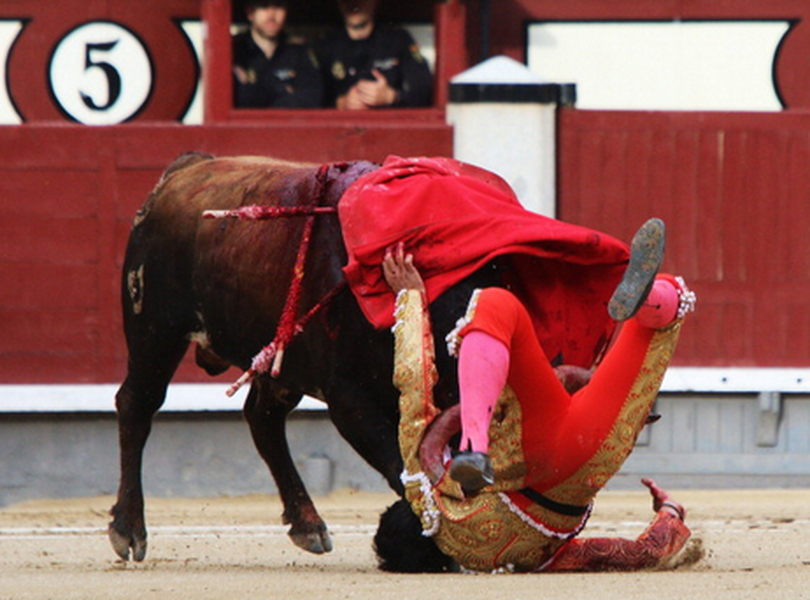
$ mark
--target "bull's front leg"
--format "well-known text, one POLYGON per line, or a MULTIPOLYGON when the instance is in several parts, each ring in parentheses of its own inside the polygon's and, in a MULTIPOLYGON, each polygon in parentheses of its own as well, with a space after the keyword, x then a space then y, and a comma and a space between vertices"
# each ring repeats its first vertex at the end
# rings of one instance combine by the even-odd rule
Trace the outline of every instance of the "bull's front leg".
POLYGON ((365 461, 385 478, 391 489, 401 496, 405 492, 400 477, 404 468, 398 442, 398 431, 399 417, 396 391, 391 383, 389 394, 382 390, 377 390, 373 393, 345 378, 339 380, 327 393, 330 417, 340 434, 365 461))
POLYGON ((288 534, 295 545, 309 552, 320 554, 331 551, 333 544, 325 523, 320 516, 300 477, 291 455, 286 436, 286 419, 289 413, 300 400, 301 395, 292 393, 270 379, 256 379, 252 384, 243 410, 257 450, 268 466, 277 486, 284 508, 283 521, 291 526, 288 534))

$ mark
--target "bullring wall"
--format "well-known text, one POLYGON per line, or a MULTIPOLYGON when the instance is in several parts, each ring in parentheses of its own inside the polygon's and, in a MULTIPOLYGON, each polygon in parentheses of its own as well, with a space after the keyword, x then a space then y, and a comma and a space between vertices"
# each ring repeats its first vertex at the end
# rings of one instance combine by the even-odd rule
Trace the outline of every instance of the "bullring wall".
MULTIPOLYGON (((810 247, 805 243, 810 217, 810 113, 659 113, 562 110, 559 119, 558 213, 562 219, 600 229, 625 240, 650 214, 665 218, 671 231, 665 268, 684 275, 700 296, 700 310, 684 333, 675 364, 699 367, 807 367, 810 360, 810 247)), ((451 129, 438 118, 416 126, 410 122, 353 127, 343 124, 288 123, 193 126, 162 124, 91 128, 75 125, 36 124, 0 128, 0 173, 3 181, 0 208, 0 377, 2 383, 108 383, 120 381, 124 372, 125 352, 119 314, 119 271, 131 220, 168 163, 181 152, 195 150, 219 154, 259 154, 313 162, 352 159, 382 160, 386 155, 452 155, 451 129), (402 134, 392 136, 392 128, 402 126, 402 134)), ((179 381, 201 381, 199 373, 187 364, 181 370, 179 381)))
MULTIPOLYGON (((605 112, 564 109, 559 113, 558 215, 627 240, 637 225, 653 213, 666 219, 671 233, 666 267, 687 277, 699 296, 699 311, 686 329, 676 356, 675 380, 666 383, 658 408, 665 418, 649 430, 613 485, 634 486, 638 475, 653 475, 668 487, 775 485, 808 485, 808 373, 810 334, 810 250, 804 240, 810 228, 810 114, 798 111, 769 114, 605 112), (715 379, 702 390, 678 376, 709 370, 715 379)), ((83 495, 114 492, 118 473, 112 389, 123 377, 126 357, 119 313, 119 271, 131 220, 167 164, 182 151, 195 150, 219 154, 264 154, 295 160, 383 159, 387 155, 452 155, 452 132, 438 112, 420 122, 377 119, 353 126, 344 122, 283 121, 199 126, 140 124, 98 128, 48 123, 0 128, 0 404, 0 455, 4 456, 0 504, 37 496, 83 495), (107 392, 91 412, 77 414, 75 404, 36 414, 19 405, 10 412, 3 406, 10 384, 87 384, 107 392)), ((148 495, 200 495, 275 491, 268 474, 252 448, 236 404, 224 410, 161 413, 146 451, 148 495)), ((332 467, 330 486, 384 490, 384 483, 336 434, 324 411, 295 413, 289 428, 295 456, 305 473, 309 459, 328 458, 332 467)), ((188 360, 181 367, 177 382, 210 381, 188 360)), ((216 396, 238 375, 232 371, 217 379, 216 396)))
MULTIPOLYGON (((358 159, 383 160, 387 154, 414 155, 452 155, 450 128, 438 120, 378 128, 288 121, 269 126, 258 124, 196 127, 170 124, 132 125, 96 128, 74 125, 33 125, 0 127, 0 215, 0 383, 101 383, 121 381, 127 361, 121 324, 119 293, 120 269, 132 219, 168 164, 180 153, 193 150, 221 155, 268 155, 291 160, 318 162, 358 159)), ((200 380, 200 373, 183 365, 178 381, 200 380)))

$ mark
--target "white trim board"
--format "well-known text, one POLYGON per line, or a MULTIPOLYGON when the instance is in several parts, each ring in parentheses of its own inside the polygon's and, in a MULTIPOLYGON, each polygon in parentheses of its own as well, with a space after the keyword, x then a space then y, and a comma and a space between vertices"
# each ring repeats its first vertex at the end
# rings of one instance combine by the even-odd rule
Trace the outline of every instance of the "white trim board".
POLYGON ((723 367, 719 368, 697 367, 671 367, 667 372, 661 387, 661 392, 714 392, 751 393, 768 392, 801 393, 810 392, 810 368, 723 367))
MULTIPOLYGON (((115 395, 119 384, 81 384, 77 385, 49 384, 44 385, 40 384, 0 385, 0 413, 111 412, 115 412, 115 395)), ((202 384, 173 384, 169 386, 166 399, 161 411, 176 412, 221 411, 241 411, 249 386, 245 386, 232 397, 225 396, 229 385, 221 384, 200 383, 202 384)), ((318 410, 325 409, 326 405, 317 399, 306 396, 296 410, 318 410)))
MULTIPOLYGON (((661 388, 663 393, 758 393, 763 392, 810 393, 810 368, 739 368, 672 367, 668 370, 661 388)), ((114 412, 114 399, 118 384, 0 384, 0 413, 51 413, 114 412)), ((161 410, 171 412, 241 411, 247 391, 247 385, 233 397, 226 397, 227 384, 200 383, 196 384, 170 384, 166 401, 161 410)), ((306 396, 296 410, 325 410, 326 406, 322 401, 306 396)))
POLYGON ((779 49, 792 26, 789 20, 678 20, 668 21, 553 21, 530 24, 528 31, 527 63, 530 70, 546 81, 576 83, 578 108, 603 110, 780 111, 782 105, 775 86, 774 67, 779 49))

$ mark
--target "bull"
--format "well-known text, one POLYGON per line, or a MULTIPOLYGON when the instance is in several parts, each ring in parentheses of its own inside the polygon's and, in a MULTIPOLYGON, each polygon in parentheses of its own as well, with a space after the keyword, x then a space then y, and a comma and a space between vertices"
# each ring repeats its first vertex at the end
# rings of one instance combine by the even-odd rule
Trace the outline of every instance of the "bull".
MULTIPOLYGON (((108 532, 114 551, 125 560, 143 561, 148 547, 142 481, 143 452, 154 416, 164 401, 167 387, 190 345, 194 343, 196 363, 212 376, 235 366, 253 375, 243 409, 254 443, 277 485, 290 538, 300 548, 317 554, 332 550, 331 537, 294 465, 285 435, 286 418, 305 394, 323 400, 339 433, 400 495, 402 462, 397 442, 398 394, 391 381, 393 369, 393 339, 389 330, 376 324, 347 284, 346 231, 334 210, 358 181, 381 171, 380 165, 364 161, 316 165, 253 157, 219 158, 190 152, 172 162, 134 219, 123 266, 121 295, 128 360, 126 376, 116 395, 120 453, 120 482, 108 532), (204 219, 205 211, 228 212, 255 205, 291 211, 302 209, 301 215, 247 222, 204 219), (256 360, 275 332, 296 333, 284 339, 283 364, 276 364, 270 373, 256 369, 256 360)), ((602 242, 594 232, 576 230, 578 242, 572 246, 555 237, 538 256, 510 259, 507 251, 534 251, 520 239, 475 261, 464 259, 461 273, 431 298, 431 316, 436 339, 442 339, 454 326, 474 288, 490 285, 516 285, 515 271, 534 273, 517 279, 516 290, 530 291, 529 279, 540 281, 534 294, 560 303, 556 310, 539 314, 538 327, 567 330, 565 287, 577 280, 577 294, 602 303, 601 312, 626 263, 626 246, 616 245, 607 253, 598 250, 602 242), (591 277, 594 263, 609 270, 609 276, 591 277)), ((434 398, 442 409, 458 403, 456 368, 443 345, 437 345, 436 363, 440 377, 434 398)), ((612 331, 587 318, 589 341, 577 338, 569 349, 582 355, 574 366, 590 367, 612 331)), ((526 231, 534 237, 535 220, 524 226, 523 210, 514 198, 501 193, 505 213, 516 214, 517 221, 505 221, 505 231, 526 231)), ((493 186, 503 192, 503 184, 486 177, 466 190, 479 207, 478 196, 488 196, 493 186)), ((477 225, 460 229, 474 247, 481 225, 493 230, 491 215, 483 214, 477 225)), ((439 253, 460 258, 464 252, 452 247, 439 253)), ((427 246, 440 247, 436 239, 445 235, 434 232, 427 246)), ((419 169, 405 165, 403 182, 419 169)), ((541 222, 542 238, 548 237, 550 223, 541 222)), ((446 269, 434 259, 434 269, 441 275, 446 269)), ((495 235, 496 245, 504 244, 503 236, 495 235)), ((376 215, 387 225, 387 213, 376 215)), ((427 221, 439 216, 422 214, 427 221)), ((429 288, 430 264, 426 261, 429 288)))

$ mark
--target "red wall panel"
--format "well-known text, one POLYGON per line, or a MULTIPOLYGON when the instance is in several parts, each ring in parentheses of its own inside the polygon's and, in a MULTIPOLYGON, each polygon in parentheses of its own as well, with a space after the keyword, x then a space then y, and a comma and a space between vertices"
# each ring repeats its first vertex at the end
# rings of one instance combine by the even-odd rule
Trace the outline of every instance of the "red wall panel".
MULTIPOLYGON (((89 177, 87 171, 67 166, 67 170, 55 170, 44 168, 24 168, 20 165, 14 170, 14 175, 3 182, 3 194, 0 194, 0 211, 5 215, 13 215, 21 218, 40 217, 84 217, 94 215, 98 208, 97 184, 93 177, 89 177), (30 200, 35 196, 37 201, 30 200)), ((18 164, 15 151, 14 164, 18 164)))
MULTIPOLYGON (((810 358, 810 246, 805 240, 810 227, 810 113, 763 114, 602 112, 565 109, 559 119, 559 209, 561 218, 628 239, 641 222, 653 214, 666 219, 670 230, 666 269, 684 275, 699 294, 699 311, 684 332, 676 364, 704 366, 808 366, 810 358)), ((381 159, 389 152, 404 155, 451 155, 451 131, 433 123, 404 136, 398 124, 365 132, 322 125, 318 137, 301 138, 297 127, 246 124, 196 127, 150 125, 98 128, 34 125, 0 128, 0 177, 3 182, 0 206, 5 216, 0 222, 0 383, 117 382, 123 376, 126 359, 119 305, 120 267, 132 217, 155 184, 163 168, 180 152, 197 148, 217 154, 264 154, 318 160, 353 158, 381 159), (342 156, 348 147, 359 154, 342 156)), ((202 381, 207 379, 188 359, 180 368, 178 381, 202 381)), ((219 378, 230 382, 234 372, 219 378)))
MULTIPOLYGON (((194 149, 219 155, 238 154, 270 155, 290 160, 335 161, 359 158, 382 161, 388 153, 404 155, 450 155, 452 150, 452 132, 436 115, 422 122, 374 117, 359 125, 344 119, 338 123, 279 122, 193 127, 164 123, 99 128, 59 124, 33 124, 0 128, 0 279, 0 383, 100 383, 121 381, 125 372, 126 354, 120 311, 120 271, 133 217, 157 182, 164 168, 180 153, 194 149)), ((177 381, 210 381, 188 358, 179 370, 177 381)), ((217 379, 230 382, 239 375, 231 371, 217 379)))
POLYGON ((684 275, 699 295, 699 311, 684 332, 676 363, 703 366, 807 366, 810 362, 810 325, 807 315, 810 298, 810 246, 805 242, 810 225, 810 113, 674 113, 612 112, 565 110, 560 119, 560 182, 559 205, 561 218, 604 230, 626 240, 648 216, 659 216, 668 223, 669 233, 666 269, 684 275))
MULTIPOLYGON (((76 265, 68 265, 42 260, 35 265, 28 262, 8 262, 5 256, 0 268, 0 305, 3 310, 14 309, 40 310, 44 308, 59 309, 75 308, 94 309, 98 306, 98 297, 97 286, 98 270, 96 264, 76 265)), ((7 336, 5 331, 0 338, 0 347, 7 336)))
POLYGON ((96 240, 99 236, 99 224, 96 218, 81 218, 75 219, 54 217, 17 217, 12 215, 6 218, 7 234, 0 238, 0 255, 11 261, 73 263, 93 263, 98 261, 98 249, 96 240))

